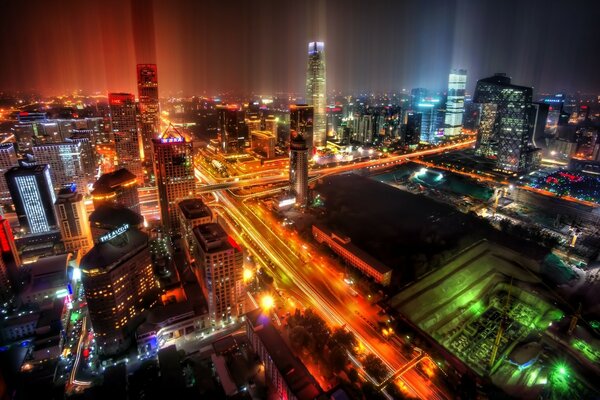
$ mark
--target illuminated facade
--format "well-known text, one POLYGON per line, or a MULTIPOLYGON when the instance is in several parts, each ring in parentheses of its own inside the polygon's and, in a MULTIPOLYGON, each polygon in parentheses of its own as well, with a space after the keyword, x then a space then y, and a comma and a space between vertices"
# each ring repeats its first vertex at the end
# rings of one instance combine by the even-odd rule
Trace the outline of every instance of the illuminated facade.
POLYGON ((4 143, 0 145, 0 175, 3 175, 0 178, 0 201, 4 202, 10 199, 10 194, 7 186, 6 181, 3 177, 6 171, 10 168, 18 165, 17 156, 14 143, 4 143))
POLYGON ((111 118, 112 130, 114 136, 115 150, 119 166, 126 166, 142 183, 144 180, 144 175, 141 160, 139 136, 136 117, 137 118, 135 98, 133 94, 125 93, 109 93, 108 98, 111 118))
POLYGON ((134 228, 120 227, 99 238, 98 243, 81 259, 82 281, 94 334, 101 354, 108 355, 119 353, 129 347, 134 331, 141 321, 140 316, 144 311, 157 303, 157 285, 154 277, 147 235, 134 228))
POLYGON ((160 129, 160 116, 158 91, 157 68, 156 64, 137 64, 137 74, 138 96, 139 100, 141 136, 143 145, 144 158, 151 158, 152 150, 152 139, 158 136, 160 129))
POLYGON ((290 108, 290 162, 289 175, 290 189, 296 197, 296 204, 300 206, 306 206, 308 202, 308 158, 309 146, 306 138, 312 136, 313 128, 313 107, 304 105, 292 105, 290 108))
POLYGON ((51 143, 32 147, 32 151, 36 162, 42 164, 48 164, 50 173, 55 191, 65 186, 69 186, 74 183, 82 194, 87 194, 87 189, 89 176, 84 169, 83 160, 85 157, 82 150, 81 143, 73 142, 66 142, 62 143, 51 143))
POLYGON ((185 198, 193 197, 195 192, 195 178, 194 174, 192 144, 175 128, 171 127, 158 139, 153 139, 153 159, 156 183, 158 190, 159 202, 162 222, 167 231, 176 232, 179 228, 179 220, 177 214, 177 202, 185 198))
POLYGON ((449 75, 445 120, 444 131, 444 136, 453 136, 461 134, 464 109, 464 103, 467 75, 467 71, 463 69, 456 70, 455 68, 449 75))
POLYGON ((62 188, 58 193, 57 200, 55 204, 55 209, 62 240, 67 252, 75 252, 80 250, 85 252, 93 246, 90 227, 83 195, 73 187, 62 188))
POLYGON ((532 107, 532 88, 513 85, 510 78, 503 74, 497 74, 491 77, 478 80, 474 96, 474 102, 481 105, 481 114, 480 125, 477 137, 476 151, 478 155, 495 160, 497 171, 513 174, 519 174, 527 172, 535 168, 539 157, 534 154, 535 150, 531 144, 533 132, 532 107))
POLYGON ((14 204, 15 210, 23 233, 45 233, 56 230, 56 219, 54 211, 54 204, 56 200, 48 165, 24 165, 11 168, 5 175, 9 191, 14 204))
POLYGON ((249 145, 248 128, 245 123, 242 111, 240 111, 238 105, 219 105, 217 107, 219 119, 219 138, 220 148, 223 153, 236 153, 241 151, 249 145))
POLYGON ((275 157, 275 150, 277 139, 270 131, 265 131, 260 130, 251 132, 251 147, 253 151, 263 156, 268 159, 275 157))
POLYGON ((139 214, 140 212, 140 206, 138 190, 138 181, 135 175, 125 168, 120 169, 103 175, 94 183, 94 189, 91 194, 94 206, 96 208, 103 204, 118 204, 126 207, 139 214))
POLYGON ((324 47, 324 42, 310 42, 308 45, 308 62, 306 86, 306 92, 307 104, 314 106, 314 129, 310 136, 305 138, 309 149, 313 147, 322 147, 326 145, 326 108, 327 104, 326 87, 326 71, 324 47))
POLYGON ((200 225, 211 223, 213 222, 213 214, 209 207, 199 198, 181 200, 178 204, 178 214, 183 246, 187 257, 191 260, 195 251, 195 240, 193 240, 193 229, 200 225))
POLYGON ((76 143, 80 144, 81 154, 81 164, 88 183, 93 182, 96 171, 96 155, 95 146, 93 142, 93 135, 89 132, 80 132, 74 133, 71 137, 66 139, 66 142, 76 143))
POLYGON ((245 295, 243 279, 243 252, 241 248, 223 229, 219 224, 211 223, 198 226, 193 230, 195 243, 195 262, 199 279, 203 284, 204 293, 208 303, 209 315, 213 324, 224 322, 230 322, 232 318, 241 316, 245 311, 245 295))

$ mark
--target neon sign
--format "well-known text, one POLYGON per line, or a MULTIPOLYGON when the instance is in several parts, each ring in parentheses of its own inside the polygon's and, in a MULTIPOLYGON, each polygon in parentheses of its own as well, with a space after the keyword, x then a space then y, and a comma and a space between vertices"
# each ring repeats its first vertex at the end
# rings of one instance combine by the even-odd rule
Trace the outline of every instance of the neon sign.
POLYGON ((99 240, 102 244, 113 239, 121 235, 126 232, 129 228, 129 224, 123 224, 123 225, 112 231, 100 237, 99 240))
POLYGON ((162 143, 175 143, 182 142, 185 140, 181 137, 176 137, 178 138, 161 138, 160 141, 162 143))

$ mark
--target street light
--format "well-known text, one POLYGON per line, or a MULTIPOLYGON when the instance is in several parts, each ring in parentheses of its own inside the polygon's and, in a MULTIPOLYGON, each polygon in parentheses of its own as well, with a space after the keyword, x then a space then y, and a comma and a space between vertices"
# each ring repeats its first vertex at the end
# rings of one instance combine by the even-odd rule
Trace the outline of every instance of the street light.
POLYGON ((264 311, 268 311, 274 307, 274 299, 273 297, 269 295, 264 295, 266 296, 263 296, 260 303, 263 310, 264 311))
POLYGON ((253 277, 253 273, 252 270, 248 269, 244 269, 243 272, 243 279, 244 283, 246 283, 250 281, 253 277))

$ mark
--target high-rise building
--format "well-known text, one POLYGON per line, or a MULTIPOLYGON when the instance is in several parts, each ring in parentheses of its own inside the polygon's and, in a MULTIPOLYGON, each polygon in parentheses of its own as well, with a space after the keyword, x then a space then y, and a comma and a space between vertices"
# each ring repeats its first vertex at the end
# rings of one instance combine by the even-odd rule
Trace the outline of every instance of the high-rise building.
POLYGON ((215 223, 211 223, 198 226, 193 231, 196 244, 196 252, 195 257, 197 269, 208 303, 209 315, 213 324, 231 321, 232 317, 240 317, 245 311, 245 302, 243 276, 243 251, 230 235, 229 237, 221 226, 215 223))
POLYGON ((221 151, 226 154, 231 153, 237 153, 249 146, 249 136, 243 113, 236 104, 231 104, 229 105, 221 105, 217 106, 219 121, 219 140, 221 151))
POLYGON ((308 142, 306 138, 312 136, 313 128, 313 107, 305 105, 292 105, 290 108, 290 166, 289 170, 290 188, 292 192, 296 197, 296 204, 300 206, 306 206, 308 201, 308 153, 309 149, 308 142))
POLYGON ((16 293, 17 270, 21 263, 19 254, 16 247, 15 241, 9 221, 0 216, 0 309, 9 305, 13 300, 16 293))
POLYGON ((140 206, 138 190, 138 180, 132 173, 125 168, 122 168, 112 172, 104 174, 94 183, 92 194, 92 198, 95 209, 104 204, 118 204, 126 207, 139 214, 140 212, 140 206))
POLYGON ((133 94, 127 93, 109 93, 108 98, 115 145, 115 151, 119 165, 127 168, 142 182, 144 182, 144 174, 141 161, 139 135, 137 128, 137 118, 135 98, 133 94))
POLYGON ((441 106, 441 102, 439 98, 433 97, 427 97, 413 107, 413 111, 421 115, 421 141, 432 143, 443 136, 444 116, 441 106))
POLYGON ((75 142, 63 142, 61 143, 51 143, 33 146, 32 150, 36 163, 43 164, 48 164, 52 182, 56 191, 65 186, 69 186, 74 182, 81 193, 87 194, 88 176, 85 171, 83 163, 84 155, 81 143, 75 142))
POLYGON ((272 135, 276 138, 277 138, 278 131, 277 126, 277 119, 274 115, 270 114, 265 117, 264 122, 264 130, 271 132, 272 135))
POLYGON ((167 231, 177 231, 179 227, 179 221, 177 217, 177 202, 185 198, 193 197, 195 190, 195 179, 193 161, 192 143, 179 131, 172 126, 163 133, 161 138, 153 139, 153 161, 161 214, 161 220, 167 231))
POLYGON ((448 87, 445 118, 444 131, 444 136, 453 136, 461 134, 464 110, 464 104, 467 75, 467 71, 464 69, 453 69, 449 75, 448 87))
POLYGON ((143 158, 147 159, 151 158, 152 150, 152 139, 158 136, 160 131, 160 120, 157 73, 157 66, 154 64, 137 64, 137 74, 138 96, 139 100, 141 136, 143 145, 143 158))
POLYGON ((91 322, 100 353, 105 355, 116 354, 128 348, 136 328, 141 322, 140 317, 143 312, 157 303, 157 286, 153 272, 148 235, 128 225, 123 225, 100 237, 98 242, 81 260, 82 280, 91 322))
POLYGON ((85 252, 90 249, 93 245, 88 217, 83 195, 77 191, 75 186, 62 188, 58 193, 55 205, 55 209, 62 240, 67 252, 75 252, 79 250, 85 252))
POLYGON ((56 217, 54 211, 54 204, 56 200, 48 165, 35 165, 22 163, 22 165, 9 169, 5 174, 7 185, 13 202, 20 226, 24 233, 45 233, 56 230, 56 217))
POLYGON ((178 204, 178 214, 183 245, 186 255, 191 260, 195 251, 195 242, 193 233, 193 229, 200 225, 211 223, 213 222, 213 214, 209 207, 199 198, 181 200, 178 204))
POLYGON ((306 86, 306 93, 307 103, 314 107, 314 127, 309 136, 305 137, 306 142, 309 149, 316 147, 322 147, 326 145, 326 108, 327 104, 326 87, 326 69, 324 47, 324 42, 310 42, 308 45, 308 62, 306 86))
POLYGON ((415 145, 419 144, 421 136, 421 126, 422 116, 420 113, 408 112, 406 115, 406 123, 404 127, 404 137, 403 143, 408 146, 415 145))
POLYGON ((427 89, 423 88, 413 88, 412 90, 411 88, 410 103, 410 108, 415 109, 419 103, 422 103, 427 98, 428 94, 428 93, 427 89))
POLYGON ((92 182, 96 173, 96 164, 95 145, 93 141, 93 135, 88 131, 77 131, 71 135, 71 137, 66 139, 66 142, 80 143, 81 149, 81 163, 88 182, 92 182))
POLYGON ((258 130, 251 133, 251 147, 254 152, 259 154, 268 159, 275 157, 275 148, 277 139, 278 138, 269 131, 258 130))
MULTIPOLYGON (((15 144, 10 142, 0 144, 0 174, 3 176, 8 169, 18 165, 18 162, 15 148, 15 144)), ((6 180, 2 177, 0 177, 0 201, 5 202, 10 199, 10 194, 7 187, 6 180)))
POLYGON ((511 84, 511 79, 504 74, 497 74, 491 77, 482 79, 477 82, 474 98, 474 102, 481 105, 480 125, 477 137, 476 152, 481 156, 495 160, 497 170, 505 173, 518 174, 527 172, 537 167, 530 162, 535 162, 539 158, 534 156, 535 151, 531 143, 533 131, 532 110, 532 88, 511 84))

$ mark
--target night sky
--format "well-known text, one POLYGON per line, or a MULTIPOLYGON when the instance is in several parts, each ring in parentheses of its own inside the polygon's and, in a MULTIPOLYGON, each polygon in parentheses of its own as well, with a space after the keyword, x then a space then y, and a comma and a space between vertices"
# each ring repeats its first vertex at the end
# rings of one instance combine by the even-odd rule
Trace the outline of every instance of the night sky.
POLYGON ((279 92, 304 92, 307 41, 325 40, 328 89, 345 93, 397 91, 414 87, 445 88, 449 69, 459 67, 469 69, 469 91, 478 79, 496 72, 507 72, 515 83, 534 87, 536 92, 567 91, 600 92, 600 28, 600 1, 456 0, 387 1, 379 0, 328 0, 324 1, 284 0, 154 0, 57 0, 5 0, 0 3, 0 90, 33 90, 46 94, 58 94, 80 89, 86 92, 135 91, 135 63, 140 62, 157 62, 161 96, 180 93, 212 95, 221 92, 272 94, 279 92))

